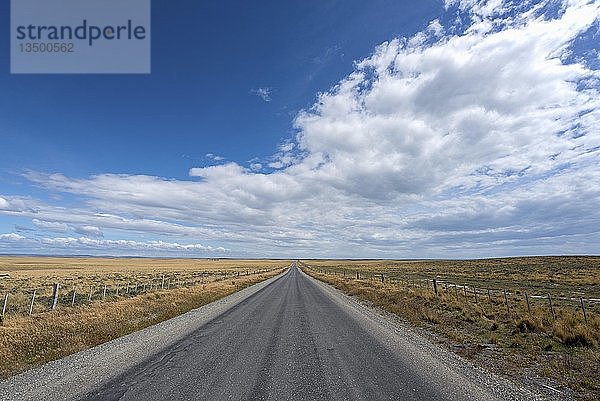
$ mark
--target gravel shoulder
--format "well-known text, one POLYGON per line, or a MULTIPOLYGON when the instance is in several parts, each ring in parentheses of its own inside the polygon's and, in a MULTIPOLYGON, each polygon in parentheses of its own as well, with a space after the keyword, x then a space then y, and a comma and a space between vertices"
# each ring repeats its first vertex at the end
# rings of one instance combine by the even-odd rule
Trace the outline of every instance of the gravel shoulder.
POLYGON ((349 313, 367 331, 393 353, 404 359, 408 358, 413 362, 415 369, 423 375, 423 379, 429 382, 433 386, 447 389, 449 398, 462 399, 474 399, 473 394, 479 394, 483 397, 493 396, 500 400, 548 400, 544 396, 484 370, 474 365, 468 361, 440 346, 431 342, 428 338, 396 317, 390 314, 369 306, 331 286, 309 276, 302 272, 303 275, 309 278, 338 305, 349 313), (481 393, 482 389, 490 394, 481 393))
POLYGON ((69 400, 76 399, 84 395, 94 388, 106 383, 120 373, 165 350, 205 324, 218 317, 249 297, 257 293, 289 273, 288 270, 281 274, 179 316, 95 347, 46 364, 0 382, 0 400, 10 401, 69 400))
POLYGON ((50 399, 73 400, 81 399, 124 400, 260 399, 271 400, 298 399, 361 400, 390 399, 425 400, 543 400, 541 396, 481 369, 431 341, 411 327, 360 302, 292 267, 282 274, 175 318, 0 382, 0 399, 7 401, 50 399))

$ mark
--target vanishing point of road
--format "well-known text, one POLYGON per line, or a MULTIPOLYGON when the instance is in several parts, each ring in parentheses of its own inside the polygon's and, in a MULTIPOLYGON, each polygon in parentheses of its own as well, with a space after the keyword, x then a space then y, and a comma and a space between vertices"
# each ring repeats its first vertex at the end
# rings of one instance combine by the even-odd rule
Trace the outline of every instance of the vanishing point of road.
POLYGON ((301 272, 294 263, 288 271, 248 291, 229 306, 224 302, 221 310, 202 312, 202 308, 151 329, 148 335, 138 331, 130 340, 119 340, 90 355, 69 357, 61 364, 59 360, 49 374, 43 370, 25 373, 30 390, 23 384, 14 384, 14 389, 25 388, 21 394, 48 397, 63 387, 81 387, 77 390, 63 392, 63 398, 90 401, 228 400, 490 400, 533 398, 513 385, 472 366, 457 356, 429 342, 414 331, 380 314, 301 272), (53 383, 55 387, 37 388, 31 384, 32 379, 53 383), (100 365, 100 378, 82 372, 93 370, 100 365), (74 370, 72 374, 55 373, 57 368, 74 370))

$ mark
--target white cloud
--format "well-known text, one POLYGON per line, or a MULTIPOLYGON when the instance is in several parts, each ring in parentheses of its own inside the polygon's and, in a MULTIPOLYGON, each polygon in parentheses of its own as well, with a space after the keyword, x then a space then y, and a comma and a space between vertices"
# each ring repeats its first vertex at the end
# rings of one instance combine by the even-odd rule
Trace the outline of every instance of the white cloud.
MULTIPOLYGON (((249 169, 234 162, 189 170, 190 180, 168 180, 160 177, 102 174, 79 180, 59 174, 26 173, 27 179, 52 191, 69 193, 85 199, 86 204, 74 210, 54 207, 30 199, 2 196, 9 204, 20 203, 20 207, 8 209, 0 204, 1 213, 108 230, 183 236, 218 241, 241 255, 452 257, 550 253, 598 253, 600 218, 600 189, 591 183, 600 182, 600 96, 597 83, 600 75, 583 61, 567 61, 572 41, 599 21, 600 3, 569 0, 557 15, 549 16, 536 4, 521 14, 510 2, 458 0, 445 2, 451 15, 456 7, 469 16, 471 22, 459 28, 436 21, 412 38, 395 38, 377 47, 372 55, 356 63, 355 71, 329 91, 319 95, 315 105, 295 118, 296 138, 282 144, 266 163, 274 172, 266 173, 253 161, 249 169)), ((105 240, 94 239, 90 244, 106 244, 105 240)))
POLYGON ((0 234, 0 241, 12 242, 16 242, 21 241, 26 239, 26 237, 20 235, 15 233, 9 233, 5 234, 0 234))
POLYGON ((264 101, 266 102, 270 102, 272 100, 271 95, 273 91, 273 89, 268 87, 261 87, 256 89, 252 89, 251 92, 259 97, 264 101))
POLYGON ((208 153, 204 156, 207 158, 211 160, 219 162, 225 160, 225 158, 221 156, 213 154, 214 153, 208 153))
POLYGON ((78 226, 73 229, 76 233, 88 236, 93 237, 99 238, 104 236, 102 231, 100 228, 93 226, 88 225, 84 225, 82 226, 78 226))
POLYGON ((67 224, 60 222, 54 222, 41 220, 34 218, 32 221, 33 225, 40 229, 49 231, 58 232, 66 232, 69 230, 69 226, 67 224))
POLYGON ((19 245, 28 246, 42 247, 46 250, 62 252, 68 254, 83 252, 96 252, 100 254, 103 252, 128 254, 141 256, 176 252, 179 255, 217 254, 229 252, 224 247, 218 247, 206 246, 198 243, 186 244, 156 240, 143 242, 130 240, 112 240, 98 239, 86 237, 51 237, 31 238, 12 233, 7 234, 0 234, 0 250, 5 250, 4 244, 12 247, 10 249, 19 249, 19 245))

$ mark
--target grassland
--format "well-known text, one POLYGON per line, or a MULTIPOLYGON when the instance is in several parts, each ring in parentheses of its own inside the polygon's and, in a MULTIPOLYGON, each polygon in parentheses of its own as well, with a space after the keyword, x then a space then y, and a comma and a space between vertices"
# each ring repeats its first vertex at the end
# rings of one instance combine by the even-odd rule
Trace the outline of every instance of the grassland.
POLYGON ((529 385, 550 391, 548 386, 556 389, 568 397, 589 400, 600 400, 600 312, 597 300, 600 294, 600 257, 536 257, 461 261, 342 261, 310 260, 300 264, 306 272, 348 293, 396 315, 413 325, 424 329, 432 338, 483 367, 529 385), (587 316, 586 323, 579 299, 584 299, 587 316), (434 292, 433 277, 437 280, 438 294, 434 292), (553 301, 551 310, 548 299, 548 293, 553 301), (528 309, 526 291, 530 305, 528 309))
POLYGON ((75 258, 0 257, 0 295, 8 291, 11 302, 18 301, 21 295, 25 304, 29 303, 29 298, 25 296, 35 289, 45 294, 51 291, 50 284, 59 283, 68 290, 61 299, 62 303, 53 311, 48 311, 49 296, 40 295, 37 313, 30 316, 15 302, 0 326, 0 380, 41 364, 102 343, 165 320, 206 304, 282 272, 289 265, 289 261, 256 260, 125 259, 75 258), (106 285, 113 291, 103 299, 98 292, 89 302, 89 292, 71 308, 72 288, 84 288, 89 289, 90 285, 99 289, 106 285), (163 274, 173 281, 161 289, 163 274), (134 283, 138 283, 138 292, 133 291, 134 283), (121 288, 119 295, 115 293, 115 288, 121 288), (127 282, 131 291, 126 293, 127 282), (143 292, 142 282, 147 286, 143 292), (154 284, 151 291, 150 283, 154 284))
POLYGON ((65 258, 43 257, 0 257, 0 308, 5 295, 9 293, 9 301, 5 317, 28 314, 34 289, 36 294, 32 313, 41 313, 47 311, 51 302, 53 284, 60 284, 59 306, 71 306, 75 291, 75 306, 101 300, 117 300, 127 296, 134 296, 161 288, 172 288, 189 287, 200 284, 259 273, 289 265, 287 261, 268 260, 186 259, 114 258, 65 258))

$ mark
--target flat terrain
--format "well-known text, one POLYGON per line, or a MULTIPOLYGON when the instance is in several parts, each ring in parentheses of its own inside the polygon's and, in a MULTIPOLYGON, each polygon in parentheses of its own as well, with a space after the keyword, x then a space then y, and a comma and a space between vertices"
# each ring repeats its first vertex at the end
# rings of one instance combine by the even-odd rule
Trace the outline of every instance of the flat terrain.
POLYGON ((304 270, 314 277, 333 285, 344 292, 396 315, 415 326, 426 329, 433 340, 479 365, 528 386, 532 384, 541 391, 547 391, 555 397, 565 397, 569 399, 600 400, 600 256, 565 256, 561 257, 532 257, 474 260, 417 260, 397 261, 375 260, 308 260, 300 263, 304 270))
POLYGON ((0 292, 7 290, 13 290, 21 287, 49 285, 57 281, 72 284, 87 282, 92 279, 109 280, 113 283, 140 280, 163 273, 187 277, 200 277, 204 275, 225 273, 250 272, 260 269, 266 269, 280 267, 290 262, 279 260, 243 260, 221 259, 178 259, 156 258, 128 258, 58 257, 0 256, 0 292))
POLYGON ((278 274, 290 265, 289 261, 159 259, 14 257, 0 257, 0 380, 28 369, 119 337, 182 314, 278 274), (53 284, 60 284, 56 307, 52 311, 53 298, 52 294, 53 284), (5 306, 5 315, 1 314, 5 306))
POLYGON ((473 367, 456 356, 430 343, 406 327, 373 312, 332 288, 309 277, 294 267, 283 275, 244 290, 222 300, 177 318, 122 338, 99 348, 83 352, 0 383, 0 398, 6 401, 48 399, 79 400, 285 400, 499 400, 537 399, 532 394, 473 367))
POLYGON ((310 260, 306 263, 317 269, 334 271, 351 275, 361 271, 371 276, 384 274, 389 278, 401 280, 413 280, 437 278, 442 281, 481 288, 502 289, 524 289, 545 294, 550 293, 557 296, 582 296, 592 298, 600 298, 600 256, 549 256, 544 257, 526 257, 468 260, 310 260))
POLYGON ((0 303, 8 292, 9 298, 7 316, 28 314, 33 291, 37 292, 32 310, 34 314, 47 311, 54 284, 58 283, 61 287, 59 305, 70 306, 73 302, 73 292, 75 292, 75 305, 80 305, 99 300, 117 300, 126 295, 138 295, 151 289, 190 286, 279 269, 290 265, 290 261, 272 260, 191 259, 136 258, 48 257, 22 257, 0 256, 0 303))

